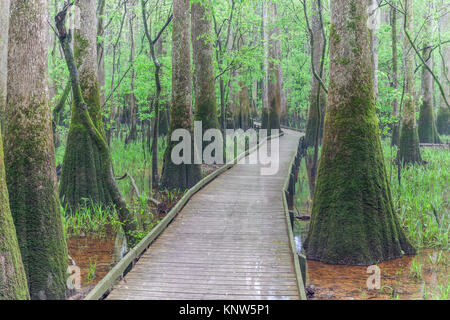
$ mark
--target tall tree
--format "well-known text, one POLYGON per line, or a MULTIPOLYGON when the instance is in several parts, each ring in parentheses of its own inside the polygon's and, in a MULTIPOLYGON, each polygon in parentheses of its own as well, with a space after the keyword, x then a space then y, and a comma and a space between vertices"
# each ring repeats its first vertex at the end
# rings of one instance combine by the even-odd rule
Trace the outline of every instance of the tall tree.
MULTIPOLYGON (((424 65, 422 68, 422 76, 421 80, 422 88, 422 104, 420 108, 420 113, 418 125, 418 129, 419 141, 422 143, 441 143, 435 124, 434 108, 433 85, 434 81, 432 75, 424 65)), ((433 68, 432 45, 431 41, 428 40, 430 32, 429 23, 427 20, 431 12, 431 4, 427 3, 428 10, 426 11, 424 27, 423 31, 424 37, 422 53, 424 60, 430 69, 433 68)))
MULTIPOLYGON (((421 163, 421 158, 419 140, 416 118, 415 114, 416 110, 415 105, 414 70, 414 61, 415 53, 405 35, 404 40, 404 52, 405 74, 405 95, 403 109, 402 125, 401 126, 398 160, 404 163, 421 163)), ((405 11, 404 18, 404 31, 411 35, 413 28, 413 7, 412 0, 404 0, 404 7, 405 11)))
POLYGON ((366 23, 368 18, 366 1, 354 0, 331 1, 330 50, 330 81, 328 103, 325 119, 323 146, 319 167, 312 212, 312 218, 305 246, 308 258, 332 264, 370 265, 384 260, 401 257, 403 250, 407 255, 415 252, 403 233, 393 207, 382 151, 374 100, 372 62, 369 30, 366 23))
POLYGON ((174 130, 179 129, 185 129, 193 133, 192 122, 192 91, 190 53, 190 15, 189 10, 190 4, 190 0, 173 0, 172 46, 172 103, 170 111, 170 128, 167 147, 165 151, 162 176, 161 181, 161 188, 166 189, 175 189, 184 190, 193 186, 201 179, 201 170, 200 165, 193 163, 194 152, 191 152, 191 158, 192 164, 177 164, 173 163, 171 158, 172 150, 177 143, 171 140, 171 136, 174 130))
POLYGON ((3 132, 4 122, 4 115, 6 103, 7 74, 7 51, 9 23, 9 16, 10 0, 2 0, 0 3, 0 120, 1 132, 3 132))
MULTIPOLYGON (((112 198, 108 188, 107 175, 101 165, 101 154, 100 150, 82 124, 77 109, 73 104, 72 108, 71 119, 62 169, 59 194, 63 204, 73 209, 85 203, 85 199, 89 199, 93 202, 104 205, 112 205, 112 198)), ((74 31, 74 50, 75 62, 79 69, 79 76, 82 93, 88 109, 89 114, 97 130, 104 136, 104 131, 100 101, 97 54, 97 19, 96 12, 97 0, 78 0, 74 3, 80 9, 80 27, 74 31)))
MULTIPOLYGON (((3 148, 1 134, 0 136, 0 275, 0 300, 22 300, 29 299, 28 287, 24 268, 16 233, 16 230, 10 210, 8 191, 6 186, 4 162, 3 161, 3 148)), ((9 14, 9 6, 8 11, 9 14)))
POLYGON ((151 20, 147 18, 146 5, 146 0, 141 0, 141 6, 144 30, 145 35, 149 44, 151 57, 155 68, 154 76, 156 91, 153 105, 154 111, 154 121, 152 141, 151 145, 152 155, 152 173, 151 177, 152 189, 156 191, 159 186, 158 157, 158 140, 160 133, 167 134, 167 124, 166 110, 160 110, 160 98, 162 89, 161 82, 161 64, 158 57, 162 55, 163 47, 163 38, 160 37, 162 33, 172 20, 173 15, 169 16, 165 24, 154 39, 152 37, 152 24, 151 20), (160 128, 160 122, 162 125, 160 128))
MULTIPOLYGON (((0 133, 0 274, 5 275, 0 278, 0 300, 12 299, 16 300, 29 298, 27 283, 23 264, 18 242, 15 228, 10 210, 8 191, 6 186, 2 138, 0 133)), ((6 0, 0 2, 0 113, 2 122, 1 124, 3 129, 3 118, 5 110, 7 86, 7 66, 8 44, 8 33, 9 23, 10 1, 6 0)))
POLYGON ((193 78, 194 82, 195 104, 195 121, 202 121, 202 126, 203 132, 212 128, 219 128, 217 113, 217 106, 215 88, 215 80, 213 58, 213 44, 211 40, 212 33, 210 17, 210 8, 211 4, 207 1, 196 1, 192 3, 192 16, 191 16, 193 59, 194 69, 193 78))
MULTIPOLYGON (((319 134, 319 143, 322 139, 323 133, 323 121, 326 104, 326 94, 320 84, 318 79, 313 74, 312 78, 312 82, 310 100, 305 136, 305 147, 311 147, 315 145, 317 131, 319 134), (316 128, 320 125, 319 129, 316 128), (319 119, 319 113, 321 116, 319 119)), ((321 6, 319 9, 319 1, 313 0, 313 12, 311 20, 311 28, 312 34, 310 35, 312 39, 311 43, 312 45, 311 52, 312 68, 315 68, 318 75, 322 74, 321 67, 322 56, 325 44, 323 25, 320 18, 320 14, 321 6)))
POLYGON ((98 167, 101 173, 100 179, 104 179, 105 185, 105 191, 109 195, 111 203, 116 209, 126 237, 131 245, 137 240, 136 235, 137 227, 136 220, 127 208, 125 201, 120 192, 117 185, 113 170, 110 152, 103 132, 98 129, 89 112, 88 104, 84 99, 81 88, 81 83, 77 66, 70 42, 70 38, 66 31, 65 24, 65 20, 68 8, 73 4, 68 2, 64 6, 62 10, 55 16, 55 20, 58 31, 58 36, 69 72, 73 98, 73 105, 72 112, 76 114, 78 124, 86 136, 97 149, 99 154, 98 163, 98 167))
POLYGON ((269 4, 271 20, 271 29, 269 33, 269 43, 268 54, 269 58, 268 65, 268 83, 267 87, 269 108, 268 123, 268 129, 280 129, 281 104, 280 75, 278 71, 280 61, 279 60, 277 45, 277 38, 279 35, 279 28, 276 24, 277 20, 277 4, 271 0, 269 4))
POLYGON ((263 73, 263 77, 261 90, 262 96, 262 105, 261 118, 262 128, 269 129, 269 111, 268 88, 268 77, 269 69, 268 71, 269 51, 269 26, 270 22, 269 20, 270 0, 262 0, 262 31, 263 53, 263 61, 262 65, 263 73))
POLYGON ((127 137, 127 142, 136 140, 137 136, 137 126, 136 119, 137 121, 136 98, 134 93, 135 85, 135 70, 133 64, 134 64, 135 54, 134 28, 134 22, 133 22, 135 18, 134 9, 135 4, 133 0, 129 2, 130 8, 128 17, 129 21, 130 53, 129 63, 130 65, 130 92, 128 96, 129 112, 130 131, 127 137))
MULTIPOLYGON (((392 5, 390 10, 391 20, 391 28, 392 50, 392 81, 391 86, 396 92, 398 88, 398 69, 397 36, 397 8, 392 5)), ((395 91, 395 95, 392 106, 392 116, 394 117, 394 121, 392 129, 392 133, 391 146, 399 146, 400 130, 399 108, 398 99, 395 91)))
POLYGON ((47 64, 48 42, 48 0, 29 1, 13 0, 11 4, 8 56, 7 106, 6 111, 5 146, 6 181, 9 192, 11 212, 13 216, 24 265, 27 276, 30 295, 32 299, 65 299, 67 260, 67 248, 63 231, 59 203, 57 195, 55 161, 50 108, 48 102, 48 68, 47 64))
MULTIPOLYGON (((449 65, 450 57, 450 44, 447 43, 440 46, 441 64, 441 76, 444 92, 448 102, 450 100, 450 63, 449 65)), ((445 135, 450 135, 450 109, 447 105, 443 97, 440 95, 439 106, 436 122, 438 133, 445 135)), ((442 10, 441 15, 439 21, 439 32, 443 33, 448 30, 448 26, 450 25, 450 6, 442 0, 442 10)))

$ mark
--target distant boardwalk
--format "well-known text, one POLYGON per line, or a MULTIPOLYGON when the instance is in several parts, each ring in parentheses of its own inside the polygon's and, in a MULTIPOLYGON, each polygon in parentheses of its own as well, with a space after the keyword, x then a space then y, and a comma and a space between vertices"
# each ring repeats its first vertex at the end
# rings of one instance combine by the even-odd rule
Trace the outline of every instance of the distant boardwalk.
POLYGON ((297 150, 300 133, 284 129, 286 135, 280 138, 280 161, 278 174, 273 176, 261 176, 259 165, 237 165, 214 180, 192 198, 168 227, 150 247, 124 279, 114 287, 107 299, 300 299, 294 267, 293 256, 289 241, 287 226, 281 191, 289 170, 289 165, 297 150))

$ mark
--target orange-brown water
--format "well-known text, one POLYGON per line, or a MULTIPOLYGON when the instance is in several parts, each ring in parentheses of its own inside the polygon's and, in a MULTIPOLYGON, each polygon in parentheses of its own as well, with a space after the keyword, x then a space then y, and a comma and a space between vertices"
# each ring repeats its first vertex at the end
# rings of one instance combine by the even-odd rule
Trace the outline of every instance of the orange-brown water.
POLYGON ((114 263, 114 254, 115 236, 110 235, 100 238, 89 235, 85 237, 73 237, 68 239, 68 248, 70 259, 69 264, 78 266, 80 268, 81 276, 81 290, 75 293, 75 299, 81 298, 99 282, 111 269, 114 263))
POLYGON ((448 299, 449 273, 449 257, 448 252, 440 251, 425 250, 414 256, 409 256, 385 262, 379 264, 381 285, 379 289, 368 290, 366 282, 373 272, 367 273, 367 267, 359 266, 336 266, 308 260, 308 269, 307 286, 315 286, 315 292, 312 298, 317 300, 328 299, 350 300, 383 299, 400 299, 404 300, 421 299, 448 299), (439 251, 441 255, 439 260, 439 251))

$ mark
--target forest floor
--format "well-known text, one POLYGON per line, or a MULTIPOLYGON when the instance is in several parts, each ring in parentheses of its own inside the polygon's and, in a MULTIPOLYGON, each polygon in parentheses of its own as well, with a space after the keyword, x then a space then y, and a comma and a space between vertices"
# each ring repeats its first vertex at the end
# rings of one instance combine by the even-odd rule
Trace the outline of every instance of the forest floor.
MULTIPOLYGON (((449 299, 450 258, 448 237, 450 229, 450 166, 450 151, 443 149, 422 148, 422 156, 427 165, 421 166, 412 166, 401 170, 400 174, 401 180, 399 185, 397 168, 394 163, 396 148, 390 148, 388 141, 383 141, 383 149, 395 208, 405 231, 411 241, 418 250, 418 254, 384 262, 377 265, 380 269, 381 281, 379 289, 368 290, 366 282, 373 272, 368 273, 367 266, 342 266, 328 265, 315 261, 307 260, 307 286, 310 300, 357 300, 380 299, 385 300, 400 299, 404 300, 419 299, 449 299)), ((296 186, 295 207, 297 215, 310 216, 312 203, 305 160, 302 160, 298 181, 296 186)), ((309 221, 296 219, 295 226, 295 240, 298 252, 302 252, 302 244, 308 232, 309 221)))

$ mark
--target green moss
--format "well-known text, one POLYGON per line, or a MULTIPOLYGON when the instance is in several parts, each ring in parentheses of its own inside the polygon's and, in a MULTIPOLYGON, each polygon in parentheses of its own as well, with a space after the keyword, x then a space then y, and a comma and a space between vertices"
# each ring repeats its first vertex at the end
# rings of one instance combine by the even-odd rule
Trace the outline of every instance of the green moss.
POLYGON ((424 101, 422 105, 420 110, 420 114, 418 124, 418 131, 419 139, 420 143, 440 143, 440 139, 436 129, 434 118, 432 105, 424 101))
POLYGON ((195 120, 198 121, 202 121, 202 128, 203 132, 204 132, 209 129, 215 128, 219 128, 218 120, 217 115, 217 106, 215 101, 203 101, 202 103, 197 105, 196 107, 195 114, 195 120))
POLYGON ((86 49, 87 49, 89 45, 88 40, 81 36, 79 31, 75 31, 74 34, 74 44, 75 42, 74 51, 74 59, 77 66, 80 66, 86 53, 86 49))
POLYGON ((330 78, 328 106, 326 110, 323 144, 316 183, 310 225, 305 245, 308 259, 321 261, 328 264, 371 265, 385 260, 402 257, 403 252, 410 255, 416 251, 409 243, 400 225, 394 209, 387 178, 375 108, 370 51, 369 34, 363 23, 362 15, 367 15, 366 6, 360 1, 350 0, 340 4, 332 3, 332 6, 350 4, 352 11, 340 19, 346 23, 354 21, 356 30, 347 30, 345 26, 336 32, 351 32, 346 39, 348 43, 338 43, 332 42, 330 47, 331 63, 339 63, 335 56, 343 46, 349 46, 351 50, 360 51, 361 55, 355 55, 354 61, 346 66, 347 75, 333 74, 330 78))
POLYGON ((169 132, 168 141, 168 145, 165 151, 164 156, 164 162, 160 188, 163 189, 183 191, 193 187, 196 183, 200 181, 202 177, 200 165, 194 164, 183 164, 175 165, 171 160, 171 156, 172 150, 176 143, 170 140, 170 134, 169 132))
POLYGON ((330 24, 330 38, 334 40, 337 43, 339 43, 341 40, 339 35, 336 31, 335 26, 334 24, 330 24))
POLYGON ((4 275, 0 277, 0 300, 22 300, 29 299, 28 287, 24 268, 18 242, 16 234, 16 230, 10 210, 8 192, 6 186, 5 175, 5 171, 3 159, 3 148, 1 134, 0 136, 0 274, 4 275))
POLYGON ((450 109, 445 107, 441 107, 438 111, 436 122, 437 130, 439 134, 446 135, 450 135, 450 109))
POLYGON ((67 249, 63 232, 59 203, 56 191, 56 181, 54 165, 54 153, 50 119, 50 110, 46 101, 22 103, 18 100, 11 100, 8 108, 10 113, 8 117, 9 121, 6 130, 5 140, 8 146, 5 156, 6 162, 6 179, 9 191, 11 212, 13 216, 28 283, 31 299, 65 299, 67 260, 67 249))
POLYGON ((347 65, 352 61, 349 58, 345 57, 339 57, 337 60, 338 63, 345 66, 346 65, 347 65))
POLYGON ((408 124, 403 124, 401 128, 399 149, 398 158, 399 161, 404 164, 413 163, 421 163, 422 161, 420 151, 419 139, 417 127, 414 127, 408 124))

